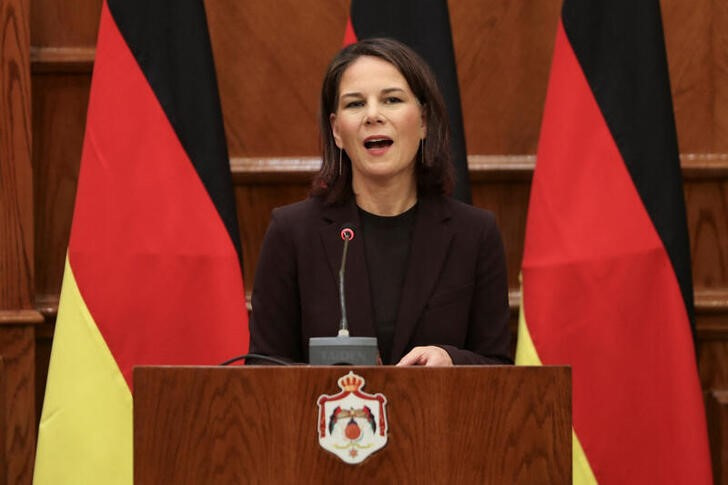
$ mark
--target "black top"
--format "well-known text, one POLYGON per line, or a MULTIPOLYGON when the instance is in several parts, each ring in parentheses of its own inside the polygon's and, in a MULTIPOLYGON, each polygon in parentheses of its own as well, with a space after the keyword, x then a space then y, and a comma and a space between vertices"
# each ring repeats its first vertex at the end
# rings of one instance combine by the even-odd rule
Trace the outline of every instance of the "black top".
POLYGON ((370 289, 372 311, 381 359, 384 364, 390 364, 392 343, 398 312, 401 292, 403 285, 410 251, 412 235, 417 211, 417 203, 412 208, 397 216, 380 216, 369 213, 359 208, 370 289))

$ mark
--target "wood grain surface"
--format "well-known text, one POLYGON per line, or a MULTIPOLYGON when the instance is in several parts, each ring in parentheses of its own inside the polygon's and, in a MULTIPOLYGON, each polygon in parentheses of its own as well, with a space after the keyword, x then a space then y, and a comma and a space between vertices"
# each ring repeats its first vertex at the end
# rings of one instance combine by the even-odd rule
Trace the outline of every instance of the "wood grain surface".
POLYGON ((291 0, 268 2, 222 0, 205 2, 216 65, 229 150, 232 156, 284 156, 313 155, 318 152, 318 136, 317 119, 319 90, 326 66, 342 44, 347 14, 347 3, 291 0))
MULTIPOLYGON (((5 443, 8 425, 2 417, 6 416, 6 378, 4 366, 4 359, 0 355, 0 443, 5 443)), ((7 462, 7 455, 4 445, 0 449, 0 485, 8 485, 7 478, 8 473, 7 462)))
POLYGON ((8 0, 0 3, 0 22, 2 26, 0 40, 0 236, 0 309, 31 309, 34 294, 33 285, 33 236, 34 232, 31 150, 31 80, 29 54, 29 0, 8 0))
POLYGON ((5 403, 4 414, 0 417, 5 427, 5 435, 3 443, 7 469, 6 476, 8 485, 31 484, 33 471, 36 437, 35 374, 35 342, 34 323, 10 323, 6 321, 0 324, 0 351, 4 364, 3 392, 5 392, 5 403))
POLYGON ((102 1, 98 0, 74 0, 72 4, 62 0, 32 0, 31 9, 31 42, 34 47, 70 47, 95 46, 97 37, 102 1))
POLYGON ((92 72, 93 65, 95 58, 95 47, 31 47, 31 69, 34 74, 45 73, 82 73, 87 75, 92 72))
POLYGON ((571 475, 571 407, 570 370, 566 368, 467 367, 444 369, 418 368, 360 368, 355 371, 367 380, 364 391, 386 395, 389 426, 388 445, 356 466, 348 465, 319 447, 317 435, 317 396, 339 392, 336 381, 350 369, 341 367, 247 368, 137 368, 134 375, 135 399, 135 483, 364 483, 569 483, 571 475))
POLYGON ((713 424, 709 431, 711 443, 712 459, 714 466, 714 479, 715 483, 728 483, 728 447, 719 445, 728 441, 728 390, 722 390, 709 392, 706 397, 706 401, 709 419, 713 424))
POLYGON ((39 321, 40 314, 32 309, 34 294, 34 221, 31 119, 30 24, 30 0, 5 0, 0 3, 0 110, 0 356, 3 362, 0 388, 0 483, 15 484, 31 484, 35 447, 35 377, 34 373, 35 345, 34 325, 39 321))
POLYGON ((449 0, 449 4, 468 152, 482 154, 512 154, 535 153, 536 149, 561 1, 515 2, 508 0, 491 0, 484 2, 477 0, 449 0))
POLYGON ((33 75, 33 130, 34 134, 33 153, 33 178, 36 213, 35 218, 35 249, 37 272, 35 285, 37 295, 60 294, 61 281, 70 232, 80 161, 90 82, 88 75, 46 73, 33 75))

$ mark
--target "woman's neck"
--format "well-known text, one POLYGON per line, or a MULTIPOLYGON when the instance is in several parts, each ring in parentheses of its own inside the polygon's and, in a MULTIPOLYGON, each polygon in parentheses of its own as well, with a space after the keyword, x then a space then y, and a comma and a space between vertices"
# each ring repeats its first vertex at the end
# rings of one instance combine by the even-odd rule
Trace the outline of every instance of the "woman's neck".
POLYGON ((387 183, 381 185, 372 183, 358 183, 354 179, 353 188, 357 205, 363 210, 372 214, 383 216, 395 216, 404 213, 415 205, 417 201, 417 192, 415 180, 413 178, 403 183, 395 183, 391 180, 387 183))

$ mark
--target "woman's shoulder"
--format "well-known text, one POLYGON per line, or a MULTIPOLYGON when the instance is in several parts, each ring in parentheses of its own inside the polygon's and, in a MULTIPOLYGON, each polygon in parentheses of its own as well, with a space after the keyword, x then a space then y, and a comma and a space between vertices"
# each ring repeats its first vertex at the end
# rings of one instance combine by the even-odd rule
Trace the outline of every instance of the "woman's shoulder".
POLYGON ((493 247, 497 246, 502 247, 502 236, 496 220, 495 214, 489 210, 477 207, 446 197, 444 202, 449 210, 450 217, 448 226, 453 233, 458 236, 457 240, 470 243, 483 244, 487 247, 493 247))
POLYGON ((305 240, 310 239, 312 235, 321 228, 324 223, 327 209, 322 200, 316 197, 313 197, 273 209, 270 221, 267 231, 273 235, 283 235, 294 240, 305 240))
POLYGON ((320 198, 315 197, 311 197, 300 201, 273 209, 272 215, 275 220, 291 222, 305 220, 314 217, 320 216, 324 207, 323 202, 320 198))
POLYGON ((490 226, 495 224, 495 216, 493 212, 489 210, 473 206, 447 196, 441 196, 441 202, 446 208, 449 215, 456 223, 471 224, 479 225, 484 224, 490 226))

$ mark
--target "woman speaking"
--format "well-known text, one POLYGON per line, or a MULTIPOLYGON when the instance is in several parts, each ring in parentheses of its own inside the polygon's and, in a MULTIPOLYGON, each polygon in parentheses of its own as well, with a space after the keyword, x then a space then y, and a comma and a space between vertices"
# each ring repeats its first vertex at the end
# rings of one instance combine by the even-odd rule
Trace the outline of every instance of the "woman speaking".
POLYGON ((321 92, 320 121, 323 161, 307 200, 274 210, 262 247, 253 289, 250 352, 306 363, 310 337, 335 336, 339 325, 338 271, 342 252, 341 227, 349 223, 358 229, 349 246, 346 267, 346 301, 350 335, 376 337, 383 364, 443 366, 457 364, 511 364, 506 264, 502 242, 492 213, 457 202, 448 196, 453 186, 447 118, 442 98, 430 69, 418 55, 398 41, 380 38, 361 41, 340 51, 329 66, 321 92))

